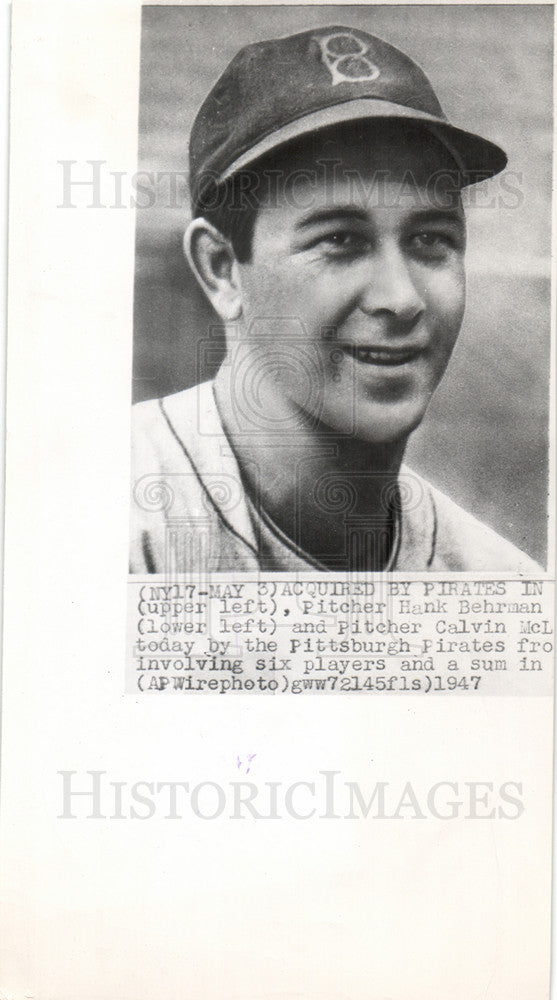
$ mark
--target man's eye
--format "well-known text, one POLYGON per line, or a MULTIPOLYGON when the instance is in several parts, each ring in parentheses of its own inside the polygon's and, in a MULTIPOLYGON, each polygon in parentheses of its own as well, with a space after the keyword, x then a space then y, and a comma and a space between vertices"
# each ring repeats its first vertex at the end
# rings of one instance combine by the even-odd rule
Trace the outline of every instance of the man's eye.
POLYGON ((434 232, 427 231, 418 233, 411 237, 411 246, 419 253, 425 256, 434 257, 441 257, 447 254, 450 250, 458 248, 459 242, 455 236, 446 232, 434 232))
POLYGON ((434 245, 442 239, 441 235, 437 233, 424 232, 417 235, 417 240, 426 245, 434 245))
POLYGON ((347 255, 360 253, 364 250, 366 243, 365 237, 361 234, 348 231, 338 231, 325 234, 316 241, 316 245, 323 247, 326 252, 336 255, 347 255))

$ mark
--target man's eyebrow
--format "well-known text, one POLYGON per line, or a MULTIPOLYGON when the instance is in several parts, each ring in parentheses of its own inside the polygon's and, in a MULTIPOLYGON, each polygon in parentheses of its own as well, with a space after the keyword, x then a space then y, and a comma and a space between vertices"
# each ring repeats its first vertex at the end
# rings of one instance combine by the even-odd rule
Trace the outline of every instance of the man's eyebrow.
POLYGON ((368 221, 368 214, 365 209, 349 205, 344 206, 338 206, 309 212, 296 221, 295 229, 303 229, 312 225, 341 219, 353 219, 359 221, 368 221))
MULTIPOLYGON (((301 230, 311 226, 341 219, 348 219, 357 221, 370 222, 367 209, 351 205, 340 205, 319 210, 311 210, 296 221, 295 228, 301 230)), ((417 221, 421 223, 447 221, 463 226, 464 222, 463 212, 459 207, 449 208, 425 208, 417 208, 410 213, 409 222, 417 221)))
POLYGON ((464 215, 462 211, 458 206, 453 208, 426 208, 422 209, 418 208, 412 213, 412 221, 415 220, 422 223, 446 221, 456 223, 460 225, 464 225, 464 215))

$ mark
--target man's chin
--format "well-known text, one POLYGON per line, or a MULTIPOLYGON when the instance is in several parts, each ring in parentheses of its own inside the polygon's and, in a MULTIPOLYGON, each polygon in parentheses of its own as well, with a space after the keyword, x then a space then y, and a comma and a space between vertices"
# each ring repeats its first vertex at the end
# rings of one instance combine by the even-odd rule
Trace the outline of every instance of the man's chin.
POLYGON ((332 412, 322 414, 320 423, 324 431, 336 435, 373 446, 404 446, 409 436, 421 423, 425 414, 426 407, 365 407, 359 413, 356 407, 352 413, 342 415, 332 412))
POLYGON ((405 444, 411 434, 421 423, 422 417, 420 417, 411 422, 401 422, 394 424, 384 424, 379 421, 370 426, 366 424, 356 427, 354 433, 354 437, 370 444, 383 445, 401 445, 405 444))

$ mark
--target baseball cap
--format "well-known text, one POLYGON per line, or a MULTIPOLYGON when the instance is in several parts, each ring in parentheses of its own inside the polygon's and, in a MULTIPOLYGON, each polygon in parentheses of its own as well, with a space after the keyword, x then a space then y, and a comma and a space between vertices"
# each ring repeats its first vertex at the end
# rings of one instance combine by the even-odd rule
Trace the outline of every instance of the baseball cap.
POLYGON ((338 123, 380 118, 412 120, 422 123, 447 149, 457 165, 463 186, 491 177, 503 169, 508 161, 504 151, 493 142, 457 127, 449 122, 426 75, 416 63, 394 46, 358 28, 329 25, 285 37, 251 44, 241 49, 227 67, 203 103, 193 124, 190 140, 190 186, 194 212, 203 201, 204 192, 228 179, 277 147, 312 132, 338 123))

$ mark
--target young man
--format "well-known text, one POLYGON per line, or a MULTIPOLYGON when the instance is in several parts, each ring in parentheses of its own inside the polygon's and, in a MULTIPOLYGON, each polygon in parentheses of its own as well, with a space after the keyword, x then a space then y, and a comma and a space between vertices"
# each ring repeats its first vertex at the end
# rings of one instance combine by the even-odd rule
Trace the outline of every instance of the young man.
POLYGON ((193 217, 184 242, 190 265, 226 329, 226 357, 214 381, 134 408, 132 572, 279 570, 380 571, 540 571, 529 558, 401 464, 407 439, 421 421, 448 362, 461 325, 465 294, 465 226, 460 189, 503 170, 507 157, 495 144, 449 125, 426 76, 407 56, 383 41, 356 28, 328 27, 246 47, 232 61, 201 107, 190 137, 190 171, 193 217))

